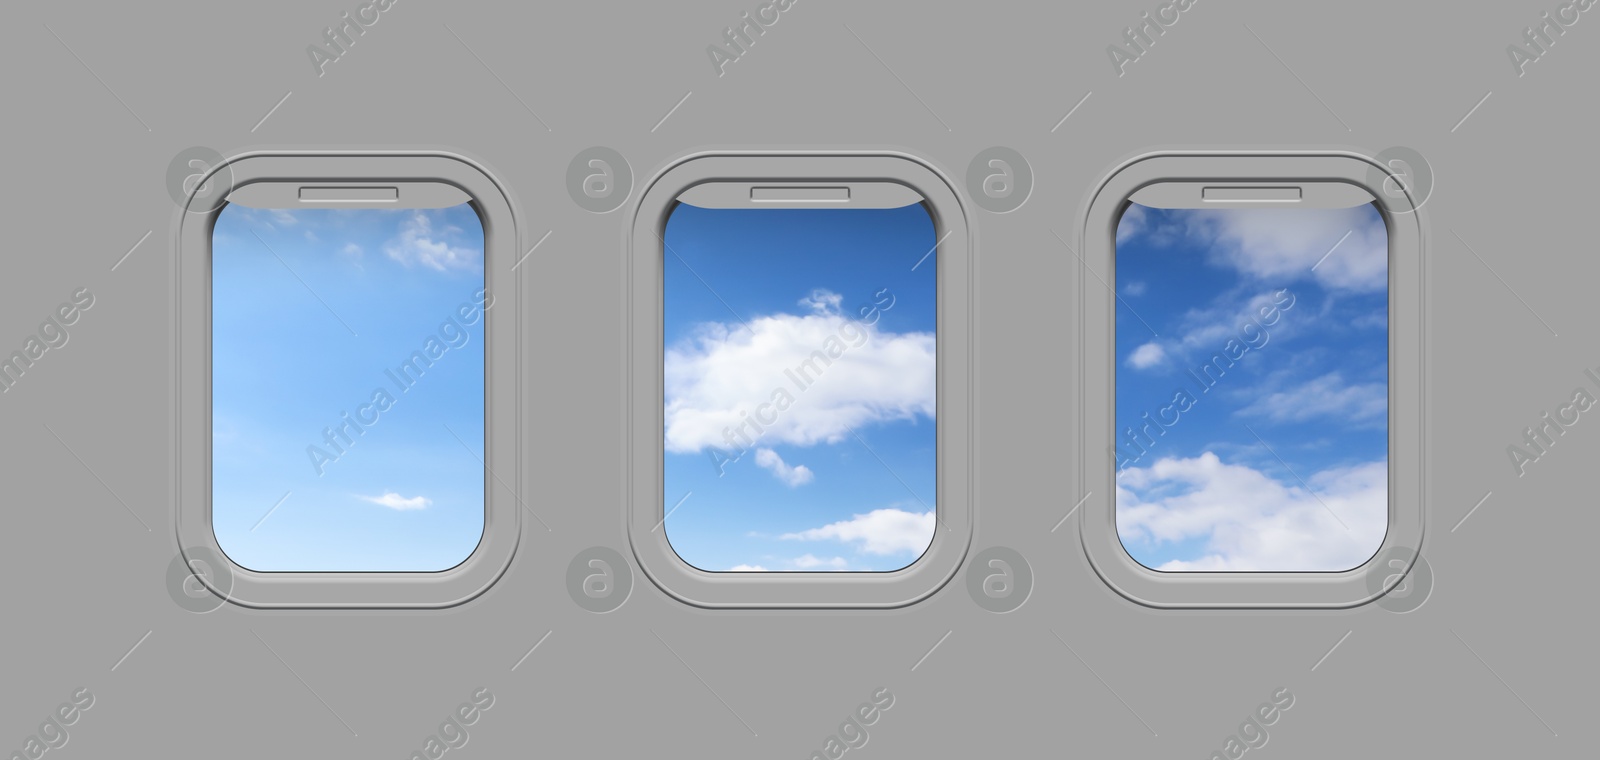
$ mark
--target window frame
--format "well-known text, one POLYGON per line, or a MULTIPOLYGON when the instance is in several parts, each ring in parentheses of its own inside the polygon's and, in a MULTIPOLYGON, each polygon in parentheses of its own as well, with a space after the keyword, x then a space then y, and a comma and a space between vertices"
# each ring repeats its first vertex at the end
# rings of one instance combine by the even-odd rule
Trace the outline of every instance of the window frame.
POLYGON ((1371 183, 1389 175, 1377 161, 1355 152, 1195 151, 1145 154, 1112 171, 1088 197, 1079 243, 1084 257, 1078 269, 1079 363, 1083 368, 1079 402, 1079 482, 1100 496, 1086 503, 1078 520, 1082 546, 1095 573, 1117 593, 1138 604, 1158 608, 1350 608, 1375 600, 1399 583, 1419 554, 1424 531, 1425 399, 1423 384, 1425 339, 1424 228, 1413 197, 1389 195, 1371 183), (1117 532, 1115 498, 1115 456, 1115 361, 1116 298, 1098 278, 1080 271, 1085 266, 1115 284, 1115 229, 1128 199, 1142 187, 1170 182, 1260 183, 1345 182, 1370 192, 1389 232, 1388 527, 1382 544, 1363 565, 1341 572, 1162 572, 1142 565, 1126 551, 1117 532), (1392 555, 1391 549, 1407 549, 1405 570, 1382 569, 1395 578, 1374 592, 1367 584, 1375 562, 1392 555))
POLYGON ((667 165, 647 186, 636 205, 627 243, 626 287, 627 441, 623 472, 628 540, 642 571, 661 591, 690 605, 708 608, 889 608, 907 606, 931 595, 956 576, 970 545, 973 518, 971 506, 972 310, 971 245, 965 207, 952 182, 933 166, 907 154, 875 151, 696 152, 667 165), (925 554, 907 567, 891 572, 714 572, 697 569, 676 555, 660 525, 664 518, 664 290, 664 232, 668 215, 679 195, 697 183, 722 182, 892 182, 906 185, 921 194, 935 225, 937 293, 937 489, 934 505, 939 522, 925 554))
MULTIPOLYGON (((213 592, 238 605, 251 608, 442 608, 463 604, 484 592, 504 574, 520 541, 521 519, 517 498, 486 471, 483 535, 473 553, 453 568, 435 572, 258 572, 234 563, 219 546, 212 528, 211 481, 211 245, 215 223, 226 203, 209 203, 192 195, 175 220, 173 335, 174 464, 172 478, 175 532, 185 560, 224 561, 227 585, 196 574, 213 592)), ((352 152, 251 152, 232 157, 209 169, 197 188, 212 180, 223 183, 223 195, 253 183, 297 183, 346 187, 434 182, 455 187, 469 196, 484 229, 484 286, 495 300, 492 314, 485 314, 485 467, 521 493, 521 449, 519 358, 521 319, 519 282, 511 268, 518 242, 518 221, 503 186, 483 167, 463 157, 443 152, 352 152)))

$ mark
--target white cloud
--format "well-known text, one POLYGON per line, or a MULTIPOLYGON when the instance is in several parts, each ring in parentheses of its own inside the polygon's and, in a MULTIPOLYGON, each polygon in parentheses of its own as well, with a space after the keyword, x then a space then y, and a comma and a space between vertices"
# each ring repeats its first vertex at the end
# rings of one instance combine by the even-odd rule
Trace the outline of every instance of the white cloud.
POLYGON ((849 564, 845 558, 836 556, 828 559, 818 558, 809 553, 793 559, 792 563, 797 569, 810 570, 821 569, 835 571, 843 571, 849 564))
POLYGON ((481 265, 482 250, 454 245, 441 239, 456 228, 449 228, 441 234, 434 233, 432 221, 423 211, 417 210, 412 213, 402 226, 400 235, 384 245, 384 251, 391 258, 407 266, 420 265, 441 271, 456 270, 474 270, 481 265))
POLYGON ((1379 548, 1387 528, 1388 472, 1386 460, 1322 471, 1307 478, 1312 490, 1285 485, 1248 466, 1226 464, 1208 451, 1197 458, 1163 458, 1147 468, 1130 467, 1117 475, 1117 532, 1127 544, 1178 542, 1199 538, 1205 540, 1205 554, 1193 560, 1172 560, 1156 569, 1172 571, 1342 571, 1361 565, 1379 548))
POLYGON ((1155 342, 1148 342, 1135 349, 1129 356, 1127 363, 1136 369, 1147 369, 1160 363, 1166 358, 1166 354, 1161 345, 1155 342))
POLYGON ((842 301, 842 296, 837 293, 823 289, 815 289, 806 297, 801 299, 798 303, 814 313, 823 314, 837 314, 842 301))
POLYGON ((837 522, 818 528, 781 535, 779 539, 812 541, 827 540, 856 543, 859 550, 870 554, 889 555, 904 552, 919 554, 930 545, 936 525, 935 512, 931 511, 918 513, 892 508, 885 508, 854 516, 849 520, 837 522))
POLYGON ((362 247, 356 243, 350 242, 345 245, 341 251, 348 256, 359 257, 364 253, 362 247))
POLYGON ((1137 204, 1131 204, 1126 210, 1118 222, 1115 239, 1118 245, 1139 234, 1143 229, 1147 214, 1147 208, 1137 204))
POLYGON ((1235 209, 1222 213, 1194 213, 1189 216, 1191 233, 1211 235, 1211 256, 1245 274, 1275 282, 1314 278, 1324 287, 1365 292, 1381 290, 1387 285, 1388 269, 1387 229, 1379 216, 1368 205, 1342 209, 1235 209))
POLYGON ((792 467, 783 461, 780 455, 770 449, 762 448, 756 451, 755 461, 757 465, 773 472, 774 476, 790 487, 797 487, 810 482, 814 479, 814 475, 810 469, 803 465, 792 467))
POLYGON ((1347 384, 1339 372, 1330 372, 1291 389, 1266 395, 1238 412, 1243 415, 1267 417, 1275 422, 1299 422, 1318 417, 1330 417, 1347 422, 1358 423, 1384 419, 1387 413, 1387 386, 1383 383, 1367 383, 1347 384))
POLYGON ((728 569, 727 572, 768 572, 768 569, 760 565, 739 564, 728 569))
POLYGON ((930 332, 890 333, 825 310, 838 296, 819 290, 807 300, 824 308, 806 316, 779 314, 753 318, 746 323, 700 325, 694 336, 667 349, 665 359, 665 441, 668 451, 694 454, 711 447, 734 451, 746 446, 725 434, 745 426, 746 434, 768 445, 785 444, 804 446, 843 441, 854 428, 870 423, 935 417, 935 335, 930 332), (759 423, 763 431, 755 437, 755 424, 759 423))
POLYGON ((416 510, 424 509, 432 504, 431 500, 419 495, 411 498, 405 498, 394 492, 387 492, 379 497, 358 496, 363 500, 399 511, 416 510))
POLYGON ((1147 284, 1143 281, 1130 281, 1125 284, 1122 289, 1123 294, 1132 297, 1136 297, 1144 294, 1147 290, 1147 284))

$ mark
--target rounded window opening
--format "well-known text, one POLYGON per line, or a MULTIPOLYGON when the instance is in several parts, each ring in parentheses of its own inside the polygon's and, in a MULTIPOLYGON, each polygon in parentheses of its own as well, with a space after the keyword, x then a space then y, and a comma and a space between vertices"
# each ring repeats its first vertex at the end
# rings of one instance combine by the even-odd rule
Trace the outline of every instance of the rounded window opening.
POLYGON ((403 183, 397 188, 298 187, 298 183, 261 183, 237 189, 217 215, 211 237, 210 290, 210 495, 212 528, 218 545, 234 563, 256 572, 442 572, 459 566, 479 547, 485 529, 485 324, 494 301, 486 289, 484 224, 466 194, 442 184, 403 183))
POLYGON ((663 529, 676 555, 695 569, 712 572, 893 572, 909 567, 927 552, 938 520, 937 347, 939 270, 935 221, 923 196, 905 185, 887 182, 761 183, 716 181, 692 186, 676 197, 661 228, 663 282, 663 529))
POLYGON ((1132 195, 1116 224, 1113 285, 1116 303, 1114 389, 1115 520, 1118 538, 1130 557, 1149 569, 1170 572, 1342 572, 1364 565, 1384 543, 1390 517, 1390 250, 1387 223, 1371 194, 1356 185, 1330 182, 1274 187, 1174 182, 1148 186, 1132 195))

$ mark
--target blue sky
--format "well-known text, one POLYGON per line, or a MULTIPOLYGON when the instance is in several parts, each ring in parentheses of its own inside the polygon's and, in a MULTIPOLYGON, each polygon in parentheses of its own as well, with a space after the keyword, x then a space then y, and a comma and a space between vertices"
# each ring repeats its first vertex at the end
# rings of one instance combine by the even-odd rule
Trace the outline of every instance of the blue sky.
POLYGON ((1118 225, 1114 284, 1120 299, 1116 314, 1117 522, 1123 545, 1143 565, 1167 571, 1340 571, 1361 565, 1379 548, 1387 526, 1387 235, 1383 220, 1372 204, 1346 209, 1157 209, 1131 204, 1118 225))
POLYGON ((482 537, 484 514, 484 439, 484 317, 484 313, 483 234, 480 220, 468 205, 436 210, 258 209, 229 205, 218 216, 213 239, 212 282, 213 525, 220 547, 237 563, 258 571, 439 571, 467 559, 482 537), (423 353, 408 383, 395 377, 416 351, 423 353), (325 429, 340 426, 353 443, 325 440, 325 429), (345 415, 367 423, 347 426, 345 415))
POLYGON ((920 558, 934 534, 936 502, 935 335, 937 310, 933 221, 921 204, 894 209, 707 209, 680 203, 668 218, 665 233, 665 388, 664 529, 674 550, 691 565, 710 571, 893 571, 920 558), (728 434, 742 425, 743 439, 728 434))

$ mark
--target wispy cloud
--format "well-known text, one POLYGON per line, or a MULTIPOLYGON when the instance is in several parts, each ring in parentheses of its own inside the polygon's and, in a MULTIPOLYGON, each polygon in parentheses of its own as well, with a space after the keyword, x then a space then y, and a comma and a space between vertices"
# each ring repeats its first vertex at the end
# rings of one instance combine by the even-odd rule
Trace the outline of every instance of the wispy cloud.
POLYGON ((476 271, 482 264, 482 248, 464 246, 450 241, 462 232, 459 228, 447 225, 443 230, 435 231, 432 218, 421 209, 411 213, 401 228, 400 234, 384 246, 384 252, 392 259, 406 266, 420 265, 440 271, 476 271))
POLYGON ((432 501, 420 495, 410 498, 406 498, 394 492, 387 492, 378 497, 362 496, 357 497, 365 501, 399 511, 420 510, 431 506, 432 501))
POLYGON ((781 535, 779 539, 808 541, 829 540, 855 544, 859 550, 869 554, 886 555, 904 552, 919 553, 925 550, 931 542, 936 524, 934 510, 919 513, 893 508, 886 508, 855 515, 851 519, 837 522, 817 528, 781 535))
POLYGON ((755 461, 758 466, 770 470, 776 478, 791 487, 797 487, 811 482, 814 478, 812 471, 804 465, 790 466, 773 449, 761 448, 756 451, 755 461))

